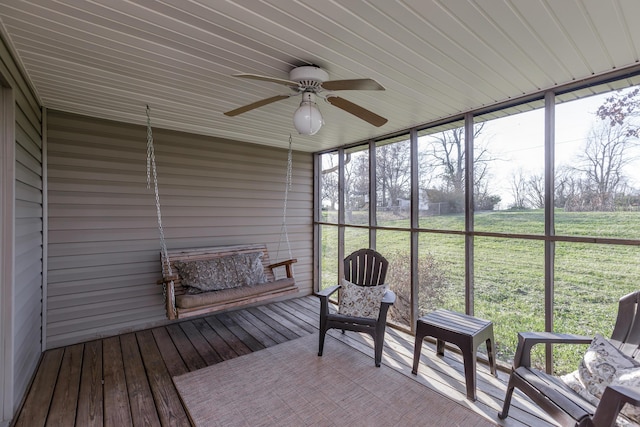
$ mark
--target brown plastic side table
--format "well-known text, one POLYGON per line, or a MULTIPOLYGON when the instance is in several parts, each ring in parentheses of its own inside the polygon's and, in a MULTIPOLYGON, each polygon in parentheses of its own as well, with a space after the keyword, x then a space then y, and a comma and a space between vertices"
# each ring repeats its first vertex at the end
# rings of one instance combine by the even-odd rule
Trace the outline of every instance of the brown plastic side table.
POLYGON ((423 339, 428 335, 436 339, 436 351, 438 356, 443 356, 445 342, 452 343, 459 347, 463 356, 467 396, 472 401, 476 401, 476 354, 478 345, 484 342, 486 343, 490 369, 491 373, 497 377, 496 365, 494 351, 494 338, 492 322, 467 315, 447 310, 439 309, 420 318, 417 323, 412 374, 417 375, 423 339))

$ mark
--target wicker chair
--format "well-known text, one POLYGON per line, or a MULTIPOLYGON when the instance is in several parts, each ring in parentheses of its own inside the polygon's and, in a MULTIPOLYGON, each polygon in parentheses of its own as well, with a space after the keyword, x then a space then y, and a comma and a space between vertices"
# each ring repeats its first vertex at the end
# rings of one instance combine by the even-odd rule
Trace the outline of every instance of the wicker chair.
MULTIPOLYGON (((593 338, 566 334, 529 332, 518 334, 519 341, 509 381, 502 411, 498 416, 501 420, 507 417, 514 388, 518 388, 530 398, 562 426, 597 427, 614 426, 618 415, 624 404, 640 406, 640 391, 630 387, 610 386, 606 388, 596 408, 576 393, 557 378, 531 367, 531 350, 534 345, 542 343, 589 344, 593 338)), ((616 323, 611 338, 607 340, 627 356, 640 361, 640 290, 622 297, 619 301, 619 306, 616 323)))
MULTIPOLYGON (((381 364, 387 313, 396 298, 395 294, 388 289, 383 296, 378 317, 374 318, 355 317, 330 312, 329 297, 339 289, 342 285, 337 285, 323 290, 318 293, 321 303, 320 316, 319 347, 318 356, 322 356, 326 332, 332 328, 357 332, 363 332, 371 335, 374 341, 374 360, 377 367, 381 364)), ((388 261, 379 253, 371 249, 359 249, 344 259, 344 269, 345 279, 354 284, 365 287, 383 285, 385 280, 388 266, 388 261)))

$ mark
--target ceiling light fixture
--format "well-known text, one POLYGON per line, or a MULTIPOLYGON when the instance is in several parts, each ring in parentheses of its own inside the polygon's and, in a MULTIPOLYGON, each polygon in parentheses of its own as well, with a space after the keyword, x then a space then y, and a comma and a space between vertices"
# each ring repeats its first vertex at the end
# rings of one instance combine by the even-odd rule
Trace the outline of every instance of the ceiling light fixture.
POLYGON ((294 126, 298 133, 304 135, 315 135, 320 129, 324 123, 320 110, 319 110, 315 101, 315 94, 311 92, 304 92, 302 95, 302 100, 299 107, 295 112, 293 118, 294 126))

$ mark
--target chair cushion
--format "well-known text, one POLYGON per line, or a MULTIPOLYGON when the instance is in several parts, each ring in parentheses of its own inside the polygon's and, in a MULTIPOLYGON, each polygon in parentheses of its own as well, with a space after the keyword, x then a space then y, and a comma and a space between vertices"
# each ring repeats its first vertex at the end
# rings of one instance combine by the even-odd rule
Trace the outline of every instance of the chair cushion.
MULTIPOLYGON (((640 387, 640 363, 624 354, 600 334, 596 334, 591 344, 582 359, 577 370, 560 378, 581 396, 597 407, 599 401, 608 385, 624 385, 632 387, 640 387)), ((640 422, 640 408, 626 404, 621 413, 636 422, 640 422)))
POLYGON ((387 285, 371 286, 360 286, 352 283, 345 279, 342 279, 342 292, 339 305, 339 313, 343 315, 368 318, 378 318, 381 304, 383 297, 387 289, 387 285))
POLYGON ((176 307, 184 309, 197 308, 212 305, 224 304, 236 301, 248 300, 259 295, 272 293, 275 294, 279 291, 289 288, 295 288, 295 282, 293 278, 285 278, 270 282, 266 282, 257 286, 245 286, 208 292, 204 292, 197 294, 193 294, 175 295, 176 307))
POLYGON ((250 286, 266 282, 262 261, 263 253, 259 252, 236 254, 208 260, 176 261, 174 265, 178 271, 183 286, 197 289, 199 291, 209 291, 227 289, 243 286, 250 286))

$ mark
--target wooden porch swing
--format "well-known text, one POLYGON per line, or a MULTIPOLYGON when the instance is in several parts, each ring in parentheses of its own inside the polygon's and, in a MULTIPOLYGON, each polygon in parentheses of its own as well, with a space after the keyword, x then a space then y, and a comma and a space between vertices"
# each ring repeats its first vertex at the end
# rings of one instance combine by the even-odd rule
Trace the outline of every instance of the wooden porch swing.
POLYGON ((226 309, 238 307, 298 292, 293 275, 292 264, 298 260, 292 259, 272 264, 269 258, 266 245, 262 244, 227 246, 203 248, 195 248, 172 250, 160 255, 163 267, 163 278, 164 292, 167 315, 168 319, 180 319, 214 312, 226 309), (190 287, 184 285, 185 279, 175 264, 184 266, 197 265, 204 266, 206 271, 208 265, 214 268, 235 265, 232 269, 244 268, 243 256, 252 257, 259 260, 259 266, 264 272, 264 281, 250 284, 245 282, 238 281, 238 286, 196 293, 190 292, 190 287), (277 279, 273 271, 279 267, 284 267, 286 271, 286 277, 277 279))
POLYGON ((149 107, 147 107, 147 186, 149 188, 153 177, 159 234, 161 246, 160 257, 163 277, 157 284, 162 284, 167 317, 171 319, 181 319, 210 313, 255 303, 298 292, 293 273, 293 264, 298 260, 291 257, 291 251, 286 226, 286 216, 288 193, 291 185, 292 163, 292 141, 290 135, 281 237, 276 258, 279 254, 283 235, 285 238, 289 255, 289 259, 271 264, 266 244, 250 244, 242 245, 168 250, 165 239, 162 223, 153 140, 149 107), (285 276, 277 278, 276 269, 284 267, 285 276))

